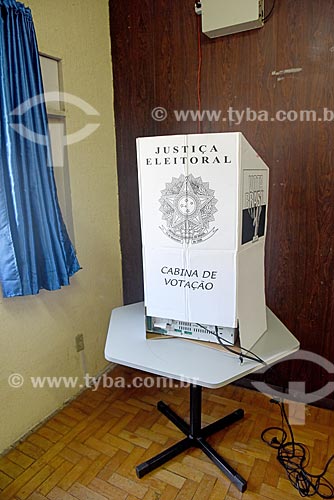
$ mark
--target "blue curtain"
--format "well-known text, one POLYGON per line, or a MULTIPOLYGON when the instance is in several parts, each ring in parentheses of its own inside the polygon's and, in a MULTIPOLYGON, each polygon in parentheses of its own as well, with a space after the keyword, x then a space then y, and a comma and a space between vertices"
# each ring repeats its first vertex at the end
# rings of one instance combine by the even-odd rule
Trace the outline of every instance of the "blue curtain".
POLYGON ((43 94, 43 88, 36 37, 30 10, 16 0, 0 0, 0 194, 0 280, 4 297, 37 294, 40 289, 54 290, 69 284, 69 279, 80 267, 73 247, 67 233, 60 211, 53 171, 50 160, 51 154, 46 109, 44 102, 23 109, 22 104, 43 94), (15 124, 45 138, 44 142, 31 140, 15 130, 15 124), (21 112, 12 114, 21 105, 21 112))

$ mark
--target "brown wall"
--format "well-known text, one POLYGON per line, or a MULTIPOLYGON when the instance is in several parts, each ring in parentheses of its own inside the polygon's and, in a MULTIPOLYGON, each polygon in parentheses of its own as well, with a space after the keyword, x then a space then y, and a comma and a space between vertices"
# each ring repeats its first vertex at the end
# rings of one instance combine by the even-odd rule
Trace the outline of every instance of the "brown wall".
MULTIPOLYGON (((334 290, 333 284, 334 262, 334 168, 334 123, 297 121, 244 121, 239 125, 231 122, 205 120, 202 125, 202 132, 242 131, 270 168, 270 208, 266 254, 267 304, 300 340, 302 348, 334 360, 334 290)), ((135 144, 136 136, 188 133, 196 133, 197 125, 191 121, 178 123, 172 113, 173 109, 197 109, 197 17, 194 13, 194 0, 110 0, 112 52, 113 57, 120 202, 121 234, 123 261, 124 298, 127 303, 142 300, 141 250, 135 144), (168 119, 159 123, 151 118, 151 109, 162 105, 169 113, 168 119)), ((277 0, 273 15, 262 29, 212 40, 201 34, 202 54, 202 109, 226 110, 231 106, 237 110, 267 110, 272 117, 279 110, 300 110, 313 109, 320 113, 324 107, 334 110, 334 0, 277 0), (303 68, 300 72, 276 76, 271 73, 292 68, 303 68)), ((289 362, 271 372, 268 380, 280 386, 291 380, 307 380, 307 390, 319 389, 328 378, 327 372, 312 363, 289 362)), ((272 1, 266 0, 266 10, 272 1)))

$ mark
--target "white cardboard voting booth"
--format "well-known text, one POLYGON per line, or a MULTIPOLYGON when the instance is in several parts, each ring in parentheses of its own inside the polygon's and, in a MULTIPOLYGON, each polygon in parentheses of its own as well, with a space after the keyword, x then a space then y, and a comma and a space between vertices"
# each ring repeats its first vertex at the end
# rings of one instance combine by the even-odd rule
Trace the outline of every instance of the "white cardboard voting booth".
POLYGON ((146 314, 153 317, 167 318, 204 325, 215 325, 227 328, 239 327, 241 346, 250 349, 266 329, 266 316, 264 286, 264 244, 266 228, 268 193, 268 168, 241 133, 228 133, 146 137, 137 139, 138 169, 140 200, 144 280, 144 291, 146 314))

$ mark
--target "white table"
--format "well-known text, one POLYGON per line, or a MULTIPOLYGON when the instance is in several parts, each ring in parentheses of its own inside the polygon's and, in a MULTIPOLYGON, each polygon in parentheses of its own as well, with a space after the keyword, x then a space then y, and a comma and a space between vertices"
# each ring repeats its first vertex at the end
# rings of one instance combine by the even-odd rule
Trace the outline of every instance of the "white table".
MULTIPOLYGON (((207 442, 205 438, 242 418, 244 413, 241 408, 206 427, 201 428, 201 387, 217 388, 228 384, 262 368, 262 364, 245 358, 242 364, 238 357, 198 343, 179 338, 146 339, 144 304, 138 303, 114 309, 112 313, 105 348, 105 357, 109 361, 177 380, 190 382, 190 426, 161 401, 157 405, 159 410, 171 420, 186 436, 183 440, 151 459, 136 467, 137 476, 141 477, 193 446, 199 447, 236 485, 240 491, 246 491, 247 483, 207 442)), ((268 308, 267 311, 267 330, 251 350, 267 364, 271 364, 280 360, 299 349, 299 342, 268 308)))

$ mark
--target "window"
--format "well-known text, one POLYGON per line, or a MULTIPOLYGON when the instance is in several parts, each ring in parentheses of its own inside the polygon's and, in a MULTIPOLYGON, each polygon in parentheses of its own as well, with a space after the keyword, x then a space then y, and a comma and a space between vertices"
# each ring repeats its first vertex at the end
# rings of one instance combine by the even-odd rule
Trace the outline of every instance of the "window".
POLYGON ((47 111, 52 153, 52 158, 59 202, 63 218, 72 243, 74 244, 74 232, 72 210, 69 169, 66 142, 66 117, 64 100, 60 97, 59 92, 63 91, 61 68, 61 60, 44 54, 40 54, 40 59, 47 111))

